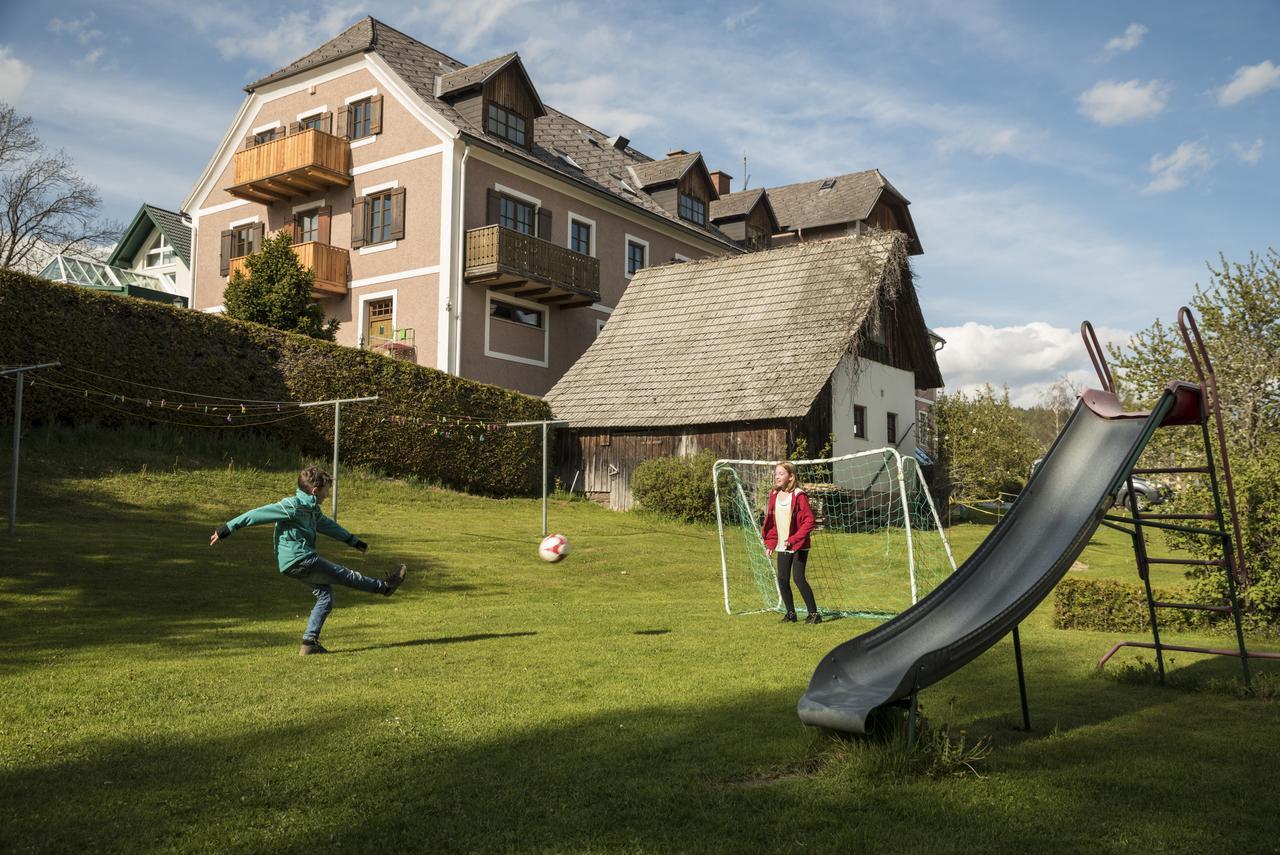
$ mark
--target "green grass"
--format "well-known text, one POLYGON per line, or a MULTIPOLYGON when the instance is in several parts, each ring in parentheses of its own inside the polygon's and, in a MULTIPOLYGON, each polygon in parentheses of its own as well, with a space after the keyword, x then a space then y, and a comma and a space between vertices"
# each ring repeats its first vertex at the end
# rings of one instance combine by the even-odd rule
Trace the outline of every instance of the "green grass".
MULTIPOLYGON (((247 530, 211 550, 208 532, 236 512, 289 493, 303 456, 243 437, 83 431, 34 432, 24 446, 20 536, 0 539, 0 788, 5 810, 0 850, 23 851, 785 851, 1190 851, 1275 849, 1270 795, 1280 786, 1280 669, 1258 662, 1260 697, 1239 698, 1234 661, 1174 654, 1169 687, 1154 685, 1140 655, 1121 654, 1101 677, 1093 665, 1114 639, 1106 634, 1051 630, 1047 603, 1028 621, 1022 633, 1034 732, 1019 732, 1017 684, 1008 640, 922 695, 932 749, 912 756, 885 739, 833 739, 800 725, 793 708, 823 652, 875 624, 846 618, 812 627, 776 624, 776 615, 725 616, 715 531, 609 512, 583 502, 553 502, 550 525, 572 538, 572 556, 557 566, 538 561, 539 503, 478 499, 354 470, 343 479, 340 520, 373 544, 367 557, 328 541, 324 554, 375 575, 404 559, 413 570, 404 588, 391 600, 339 588, 324 639, 335 655, 300 659, 295 650, 311 600, 306 588, 276 573, 268 530, 247 530)), ((1103 530, 1082 557, 1090 574, 1134 578, 1127 540, 1103 530)), ((961 525, 950 532, 957 558, 973 550, 988 529, 961 525)))

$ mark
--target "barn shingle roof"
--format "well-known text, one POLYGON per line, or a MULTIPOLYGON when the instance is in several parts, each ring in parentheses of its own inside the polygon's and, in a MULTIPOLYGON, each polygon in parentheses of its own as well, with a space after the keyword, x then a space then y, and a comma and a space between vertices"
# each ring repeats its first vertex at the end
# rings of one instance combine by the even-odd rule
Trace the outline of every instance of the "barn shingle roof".
MULTIPOLYGON (((910 280, 904 236, 896 233, 876 233, 864 236, 794 244, 775 250, 647 268, 634 277, 596 341, 545 396, 556 416, 579 428, 638 428, 721 423, 804 417, 845 353, 856 350, 867 314, 882 300, 899 301, 898 322, 919 325, 919 337, 928 338, 910 280)), ((930 363, 916 370, 929 377, 938 373, 928 345, 917 357, 930 363)))

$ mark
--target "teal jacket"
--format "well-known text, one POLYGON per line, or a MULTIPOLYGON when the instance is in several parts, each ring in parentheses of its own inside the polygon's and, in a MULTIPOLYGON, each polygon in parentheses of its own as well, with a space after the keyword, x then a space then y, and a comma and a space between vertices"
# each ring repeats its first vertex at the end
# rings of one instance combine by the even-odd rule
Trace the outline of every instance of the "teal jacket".
POLYGON ((294 496, 246 512, 227 522, 219 531, 220 538, 225 538, 238 529, 265 523, 274 523, 274 544, 280 572, 284 572, 297 563, 315 553, 315 540, 318 532, 357 548, 366 547, 362 541, 323 513, 315 496, 298 489, 294 496))

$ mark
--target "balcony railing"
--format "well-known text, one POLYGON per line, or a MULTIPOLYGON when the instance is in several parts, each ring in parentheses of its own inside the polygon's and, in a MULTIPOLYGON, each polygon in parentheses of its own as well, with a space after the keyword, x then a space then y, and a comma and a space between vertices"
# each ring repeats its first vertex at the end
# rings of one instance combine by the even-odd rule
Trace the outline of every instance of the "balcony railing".
POLYGON ((466 231, 466 242, 464 277, 469 281, 541 303, 569 308, 590 305, 600 300, 599 285, 599 260, 514 230, 494 225, 466 231))
MULTIPOLYGON (((349 267, 349 253, 345 249, 315 242, 294 244, 291 248, 304 268, 313 269, 315 273, 311 296, 315 298, 347 294, 350 280, 349 267)), ((245 263, 247 257, 231 258, 228 265, 228 279, 238 270, 248 273, 245 263)))
POLYGON ((306 130, 238 151, 234 156, 234 184, 225 190, 236 197, 269 204, 324 190, 329 187, 349 185, 352 181, 350 147, 345 139, 314 129, 306 130))

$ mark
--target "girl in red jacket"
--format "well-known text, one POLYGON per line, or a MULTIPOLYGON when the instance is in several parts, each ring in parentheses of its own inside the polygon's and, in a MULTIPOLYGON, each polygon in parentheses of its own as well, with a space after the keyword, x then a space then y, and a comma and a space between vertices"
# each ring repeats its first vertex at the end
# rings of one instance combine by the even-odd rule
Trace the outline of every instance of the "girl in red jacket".
POLYGON ((805 624, 816 624, 822 622, 812 590, 805 577, 805 569, 810 543, 809 536, 814 526, 815 520, 806 495, 800 487, 795 464, 781 461, 775 467, 774 479, 775 489, 770 492, 762 533, 768 557, 777 552, 777 585, 787 610, 782 622, 793 622, 797 621, 790 581, 793 574, 808 612, 805 624))

